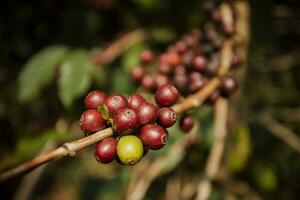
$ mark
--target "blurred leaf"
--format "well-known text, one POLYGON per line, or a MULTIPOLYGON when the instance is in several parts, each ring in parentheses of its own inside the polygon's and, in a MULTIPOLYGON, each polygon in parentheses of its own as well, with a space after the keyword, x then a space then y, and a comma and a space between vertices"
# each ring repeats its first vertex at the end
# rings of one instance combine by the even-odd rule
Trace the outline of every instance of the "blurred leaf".
POLYGON ((63 104, 68 107, 73 103, 74 99, 82 95, 87 91, 90 86, 92 73, 91 73, 93 65, 91 63, 88 56, 87 52, 83 50, 73 50, 68 56, 65 61, 60 68, 60 76, 58 81, 59 87, 59 96, 63 104))
POLYGON ((259 187, 262 190, 269 191, 273 190, 277 187, 278 183, 277 177, 275 172, 273 168, 264 164, 257 164, 254 169, 254 178, 256 183, 259 187))
POLYGON ((100 105, 97 109, 101 114, 103 118, 103 119, 108 120, 109 118, 109 113, 107 107, 106 108, 105 104, 101 104, 103 105, 100 105))
POLYGON ((174 39, 176 35, 172 30, 165 27, 159 27, 154 29, 153 29, 151 33, 153 38, 157 41, 160 42, 168 42, 174 39))
POLYGON ((23 101, 27 101, 39 95, 41 89, 49 83, 54 74, 56 67, 62 62, 65 57, 67 52, 67 48, 63 46, 52 46, 44 49, 39 52, 32 57, 26 64, 20 73, 18 79, 19 89, 18 93, 19 97, 19 100, 23 101))
POLYGON ((128 75, 129 74, 124 73, 124 70, 117 68, 114 72, 112 80, 114 80, 112 83, 112 92, 115 93, 129 94, 133 92, 135 88, 133 83, 131 79, 128 75))
POLYGON ((147 48, 144 44, 140 43, 141 44, 135 45, 135 46, 131 48, 127 51, 126 52, 122 58, 122 66, 125 71, 129 74, 132 70, 132 69, 140 64, 140 54, 142 51, 143 50, 147 48))
POLYGON ((233 172, 238 172, 242 170, 246 167, 251 151, 251 136, 249 128, 244 124, 242 124, 237 127, 232 135, 232 140, 230 144, 228 147, 227 158, 226 156, 228 168, 233 172))

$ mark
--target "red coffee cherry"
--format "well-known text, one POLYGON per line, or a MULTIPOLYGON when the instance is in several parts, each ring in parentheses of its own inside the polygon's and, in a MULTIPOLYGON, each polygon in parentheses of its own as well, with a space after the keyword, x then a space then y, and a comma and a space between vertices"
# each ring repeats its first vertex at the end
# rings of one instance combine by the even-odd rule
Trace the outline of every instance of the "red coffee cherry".
POLYGON ((215 104, 215 103, 219 97, 220 95, 220 91, 221 90, 217 89, 208 97, 207 102, 212 105, 215 104))
POLYGON ((232 94, 237 91, 239 86, 238 85, 237 81, 236 80, 233 76, 227 76, 222 79, 221 89, 221 93, 223 97, 224 96, 226 97, 232 94))
POLYGON ((126 97, 120 94, 113 94, 106 99, 104 103, 109 112, 110 116, 113 117, 116 112, 121 109, 128 106, 128 103, 126 97))
POLYGON ((177 65, 174 70, 174 75, 186 75, 186 70, 185 66, 181 65, 177 65))
POLYGON ((155 86, 158 88, 162 86, 167 84, 168 83, 168 79, 165 75, 159 74, 155 76, 155 86))
POLYGON ((182 56, 181 60, 182 64, 189 68, 190 68, 190 67, 192 64, 194 56, 194 52, 192 51, 189 51, 185 52, 182 56))
POLYGON ((164 53, 160 55, 159 58, 159 64, 162 65, 169 65, 168 58, 168 54, 166 53, 164 53))
POLYGON ((192 72, 189 76, 190 90, 191 92, 195 92, 201 89, 202 88, 203 88, 207 81, 207 78, 200 73, 198 72, 192 72))
POLYGON ((189 87, 188 89, 189 82, 188 77, 185 75, 174 75, 173 80, 174 84, 179 91, 183 93, 189 92, 188 91, 189 87))
POLYGON ((102 117, 101 113, 100 113, 96 110, 90 109, 92 110, 87 110, 83 113, 82 114, 80 118, 79 124, 82 130, 88 135, 98 131, 103 130, 106 126, 106 122, 102 117))
POLYGON ((173 105, 174 105, 179 97, 179 93, 177 89, 173 86, 169 84, 159 87, 155 94, 155 99, 157 104, 162 107, 169 107, 173 105))
POLYGON ((133 94, 129 96, 128 99, 128 107, 134 110, 137 110, 140 106, 146 102, 145 98, 140 95, 136 94, 133 94))
POLYGON ((188 48, 186 43, 182 41, 180 41, 176 43, 175 48, 179 54, 183 54, 188 48))
POLYGON ((144 124, 154 123, 156 120, 158 116, 158 108, 154 104, 146 102, 147 103, 142 104, 137 110, 137 113, 139 120, 140 125, 146 125, 144 124))
POLYGON ((116 112, 116 113, 113 118, 113 127, 115 131, 121 133, 121 134, 132 133, 138 128, 139 123, 139 119, 135 111, 129 108, 123 108, 116 112))
POLYGON ((158 65, 158 70, 161 74, 165 74, 166 75, 171 73, 172 69, 172 67, 168 64, 162 64, 158 65))
POLYGON ((143 78, 145 74, 145 72, 143 68, 141 67, 136 67, 132 70, 131 75, 131 76, 134 81, 140 83, 143 78))
POLYGON ((167 55, 168 64, 172 66, 176 66, 176 65, 180 64, 180 60, 179 55, 175 52, 169 52, 167 55))
POLYGON ((190 132, 194 125, 194 119, 188 115, 183 115, 181 119, 180 120, 179 125, 180 123, 180 128, 182 131, 188 133, 186 132, 190 132))
POLYGON ((152 75, 147 74, 147 75, 144 76, 141 82, 141 86, 145 89, 147 90, 151 90, 154 89, 155 85, 154 79, 152 75))
POLYGON ((167 132, 160 126, 152 124, 147 124, 149 125, 146 125, 140 130, 139 135, 140 138, 145 147, 150 148, 148 149, 156 150, 160 149, 166 144, 168 137, 167 132))
POLYGON ((143 64, 147 64, 151 63, 151 62, 153 58, 153 53, 149 50, 145 50, 143 51, 142 51, 140 55, 140 59, 143 64))
POLYGON ((242 63, 242 60, 239 58, 240 57, 235 54, 233 54, 231 64, 231 68, 234 69, 238 68, 242 63))
POLYGON ((113 161, 116 158, 117 154, 117 141, 115 138, 111 137, 110 138, 106 138, 99 142, 96 147, 95 150, 94 154, 97 161, 103 163, 109 163, 113 161))
POLYGON ((201 72, 204 72, 206 65, 207 61, 205 57, 200 55, 196 56, 193 59, 193 66, 194 70, 201 72))
POLYGON ((104 102, 106 98, 106 94, 104 92, 97 90, 95 90, 91 92, 86 96, 85 101, 86 110, 87 109, 97 109, 98 107, 99 106, 104 103, 104 102))
POLYGON ((157 123, 161 126, 165 128, 167 128, 173 126, 175 124, 177 117, 176 113, 171 109, 167 107, 162 107, 164 108, 160 108, 158 112, 158 116, 157 123))

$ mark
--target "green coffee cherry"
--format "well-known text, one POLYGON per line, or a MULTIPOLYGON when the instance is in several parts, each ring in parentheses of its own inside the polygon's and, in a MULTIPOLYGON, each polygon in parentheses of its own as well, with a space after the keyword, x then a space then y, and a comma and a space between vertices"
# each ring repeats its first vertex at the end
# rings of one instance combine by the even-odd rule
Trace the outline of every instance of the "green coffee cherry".
POLYGON ((117 148, 117 153, 118 157, 123 164, 128 165, 133 165, 137 163, 142 158, 143 154, 143 145, 140 139, 137 137, 133 135, 122 136, 118 143, 117 148))

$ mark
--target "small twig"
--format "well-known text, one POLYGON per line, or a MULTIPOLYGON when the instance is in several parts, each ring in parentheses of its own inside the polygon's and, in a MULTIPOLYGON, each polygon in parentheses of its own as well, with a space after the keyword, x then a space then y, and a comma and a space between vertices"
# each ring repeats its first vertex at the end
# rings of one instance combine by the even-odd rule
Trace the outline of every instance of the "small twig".
POLYGON ((196 199, 199 200, 204 200, 208 199, 211 192, 211 182, 217 174, 220 168, 221 161, 224 153, 226 136, 227 134, 227 125, 228 103, 224 98, 219 98, 216 103, 215 111, 214 134, 214 141, 212 149, 210 153, 207 161, 203 178, 200 181, 198 187, 198 191, 196 199))
POLYGON ((300 153, 300 139, 297 135, 297 134, 285 126, 281 124, 273 118, 269 114, 265 113, 260 116, 260 120, 261 122, 272 134, 281 139, 285 142, 291 147, 299 153, 300 153))
POLYGON ((138 30, 133 31, 123 36, 115 41, 109 46, 106 49, 97 51, 97 52, 92 53, 91 58, 94 64, 99 65, 105 65, 110 63, 123 53, 125 51, 131 47, 143 41, 146 37, 146 33, 142 29, 138 29, 138 30))
POLYGON ((4 172, 0 174, 0 182, 2 182, 10 178, 27 171, 35 168, 43 164, 52 160, 60 158, 67 155, 74 156, 78 151, 105 138, 112 136, 113 132, 112 128, 107 128, 107 129, 97 132, 94 134, 74 141, 68 142, 56 149, 47 153, 42 154, 36 157, 31 160, 24 163, 14 168, 4 172))

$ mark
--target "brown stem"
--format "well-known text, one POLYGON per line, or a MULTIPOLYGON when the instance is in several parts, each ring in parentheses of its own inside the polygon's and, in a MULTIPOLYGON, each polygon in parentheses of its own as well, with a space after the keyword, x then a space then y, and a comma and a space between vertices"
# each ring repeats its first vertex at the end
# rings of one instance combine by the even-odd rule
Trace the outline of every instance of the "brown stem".
POLYGON ((107 128, 107 129, 97 132, 95 134, 82 138, 81 139, 69 142, 66 143, 60 147, 52 151, 39 155, 31 160, 24 163, 14 168, 4 172, 0 174, 0 182, 2 182, 8 179, 17 175, 33 169, 44 164, 45 163, 55 159, 61 158, 61 157, 69 155, 72 156, 78 151, 105 138, 112 136, 113 132, 111 128, 107 128))
POLYGON ((297 135, 297 134, 285 126, 281 124, 273 118, 272 117, 272 116, 266 113, 265 113, 260 116, 260 120, 261 122, 270 132, 271 133, 281 139, 291 147, 299 153, 300 153, 300 139, 297 135))
POLYGON ((110 63, 123 53, 125 51, 131 47, 141 42, 146 39, 146 34, 144 30, 140 29, 128 33, 115 41, 109 46, 105 49, 104 50, 100 50, 91 54, 91 58, 94 64, 99 65, 105 65, 110 63))
POLYGON ((203 178, 200 181, 198 185, 198 191, 196 199, 199 200, 205 200, 209 198, 211 191, 211 182, 217 174, 220 168, 222 158, 224 153, 226 137, 227 135, 227 128, 226 126, 228 110, 228 103, 226 99, 220 98, 219 98, 216 103, 215 113, 214 132, 214 142, 205 167, 205 170, 203 178))

